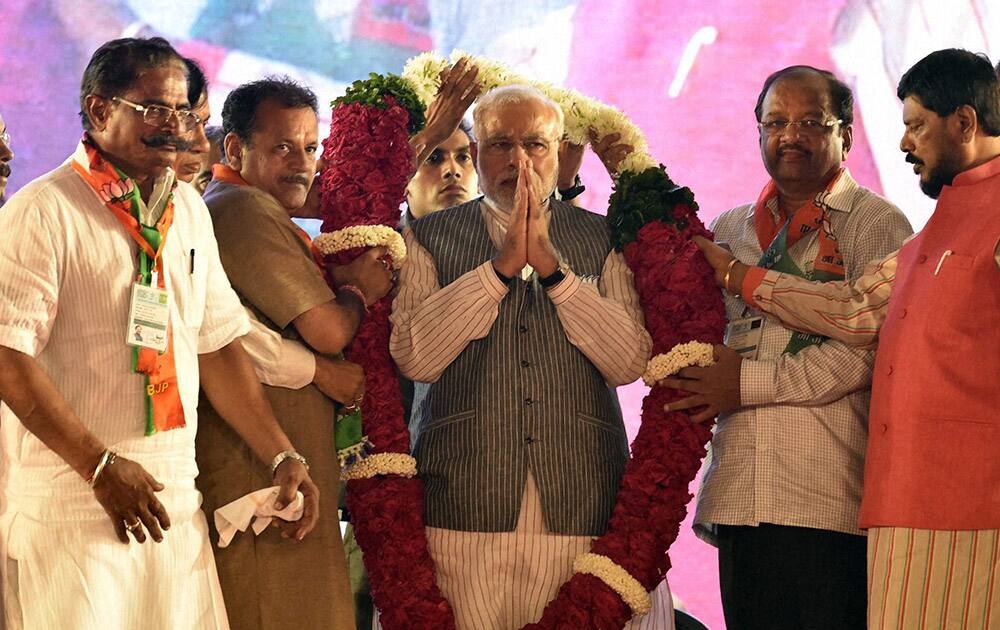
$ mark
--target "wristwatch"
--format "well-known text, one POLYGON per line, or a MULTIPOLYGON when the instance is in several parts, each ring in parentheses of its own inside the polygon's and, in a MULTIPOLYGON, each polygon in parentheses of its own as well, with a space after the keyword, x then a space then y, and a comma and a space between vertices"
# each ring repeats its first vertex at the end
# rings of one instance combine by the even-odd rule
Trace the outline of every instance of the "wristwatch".
POLYGON ((579 174, 577 174, 574 181, 574 185, 568 188, 558 190, 561 201, 568 201, 574 199, 585 191, 585 186, 583 185, 579 174))
POLYGON ((306 469, 308 472, 309 465, 305 457, 300 454, 297 451, 289 449, 276 454, 271 463, 272 478, 273 477, 278 467, 287 459, 292 459, 301 463, 306 469))
POLYGON ((546 289, 550 288, 558 284, 563 280, 564 280, 569 269, 567 265, 561 263, 553 273, 545 277, 539 277, 538 281, 541 286, 546 289))

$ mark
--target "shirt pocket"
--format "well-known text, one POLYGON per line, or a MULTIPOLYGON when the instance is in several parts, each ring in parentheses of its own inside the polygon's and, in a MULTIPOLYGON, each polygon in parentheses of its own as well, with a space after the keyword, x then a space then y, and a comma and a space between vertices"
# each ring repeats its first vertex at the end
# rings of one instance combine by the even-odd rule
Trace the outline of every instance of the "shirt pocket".
MULTIPOLYGON (((957 254, 949 254, 942 257, 937 263, 931 279, 931 290, 925 298, 934 305, 928 309, 925 332, 932 339, 938 340, 945 347, 965 343, 968 351, 974 351, 973 342, 983 321, 976 311, 981 307, 976 300, 971 299, 970 287, 974 286, 973 277, 977 257, 973 255, 957 254)), ((899 313, 901 317, 906 316, 906 308, 899 313)))
POLYGON ((204 257, 200 258, 198 250, 182 243, 182 249, 179 255, 174 257, 175 261, 172 269, 168 264, 168 276, 171 282, 170 289, 183 325, 192 330, 199 330, 203 322, 206 303, 207 281, 207 266, 204 257))

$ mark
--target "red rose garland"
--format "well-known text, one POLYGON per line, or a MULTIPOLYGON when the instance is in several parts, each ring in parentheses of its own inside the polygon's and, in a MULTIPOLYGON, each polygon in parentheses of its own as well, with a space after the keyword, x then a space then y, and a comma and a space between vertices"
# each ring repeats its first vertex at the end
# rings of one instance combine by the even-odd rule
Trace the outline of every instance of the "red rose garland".
MULTIPOLYGON (((687 491, 705 455, 705 444, 711 438, 710 424, 693 424, 686 412, 664 412, 664 405, 687 395, 675 390, 655 386, 643 400, 640 429, 631 446, 631 458, 627 463, 606 533, 593 542, 591 552, 608 557, 639 581, 647 592, 656 588, 670 566, 667 550, 676 538, 692 495, 687 491)), ((721 343, 726 322, 722 298, 714 283, 712 269, 689 237, 696 234, 712 238, 689 204, 672 208, 674 225, 656 219, 643 225, 633 241, 624 245, 624 257, 631 270, 653 344, 653 356, 667 352, 675 346, 693 340, 712 344, 721 343)), ((589 574, 577 573, 560 590, 537 623, 526 626, 531 629, 621 628, 633 617, 633 610, 603 581, 589 574)))
MULTIPOLYGON (((688 341, 720 343, 726 320, 721 296, 714 284, 712 270, 689 238, 696 233, 712 238, 697 217, 691 192, 675 188, 661 168, 623 174, 608 214, 613 236, 633 273, 656 356, 688 341)), ((625 571, 648 592, 655 588, 670 567, 667 551, 676 537, 691 497, 687 489, 700 466, 710 434, 710 426, 691 423, 686 412, 664 413, 663 406, 685 394, 655 386, 643 401, 641 425, 623 475, 607 532, 592 543, 592 553, 605 557, 625 571)), ((420 480, 391 474, 347 482, 347 502, 369 574, 373 598, 384 629, 454 629, 453 611, 437 587, 423 524, 423 487, 420 480)), ((367 101, 336 105, 329 137, 323 143, 327 167, 322 176, 324 233, 360 225, 397 225, 413 158, 407 141, 414 109, 401 106, 391 95, 372 106, 372 82, 368 83, 367 101)), ((375 453, 410 453, 396 372, 388 350, 390 297, 375 303, 346 353, 348 358, 365 366, 364 427, 375 453)), ((538 622, 525 627, 536 629, 622 628, 635 612, 603 579, 578 571, 560 590, 538 622)), ((361 254, 361 247, 327 256, 329 263, 342 264, 361 254)))
MULTIPOLYGON (((455 626, 450 606, 437 587, 432 559, 427 548, 423 519, 423 483, 417 478, 382 475, 373 478, 348 480, 346 502, 352 518, 356 538, 363 550, 373 599, 380 612, 382 627, 451 630, 455 626)), ((409 112, 391 96, 385 96, 386 109, 355 102, 334 108, 329 137, 323 143, 326 166, 321 177, 323 232, 333 232, 349 226, 376 225, 397 226, 410 172, 412 156, 408 142, 409 112)), ((365 367, 364 428, 374 453, 409 453, 409 433, 403 419, 400 389, 395 367, 389 352, 389 315, 392 297, 387 295, 373 306, 344 355, 365 367)), ((359 247, 325 257, 330 264, 345 264, 363 252, 359 247)))

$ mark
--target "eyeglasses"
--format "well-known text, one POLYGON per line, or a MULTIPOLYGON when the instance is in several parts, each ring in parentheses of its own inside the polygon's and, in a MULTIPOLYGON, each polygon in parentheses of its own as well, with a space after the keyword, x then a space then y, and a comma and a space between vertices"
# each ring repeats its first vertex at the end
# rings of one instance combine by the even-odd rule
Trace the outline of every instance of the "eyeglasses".
POLYGON ((808 136, 818 136, 827 132, 835 126, 844 122, 840 119, 823 121, 812 119, 806 119, 795 121, 789 121, 781 119, 778 119, 769 121, 759 122, 758 127, 764 131, 767 135, 772 136, 780 135, 790 128, 796 128, 799 133, 808 136))
POLYGON ((144 124, 155 127, 161 127, 167 124, 171 117, 176 116, 180 131, 189 131, 202 122, 200 117, 191 110, 181 109, 176 109, 160 105, 141 105, 119 97, 113 97, 111 101, 116 101, 130 107, 142 115, 144 124))

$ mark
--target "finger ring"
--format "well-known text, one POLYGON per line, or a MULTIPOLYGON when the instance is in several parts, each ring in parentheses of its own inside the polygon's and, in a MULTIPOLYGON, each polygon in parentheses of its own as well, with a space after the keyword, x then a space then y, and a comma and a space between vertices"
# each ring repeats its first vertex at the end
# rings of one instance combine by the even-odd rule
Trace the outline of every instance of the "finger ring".
POLYGON ((125 523, 126 530, 133 531, 141 527, 141 520, 137 517, 134 523, 125 523))

